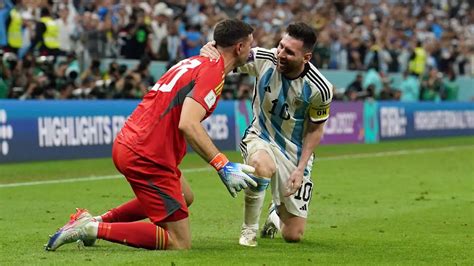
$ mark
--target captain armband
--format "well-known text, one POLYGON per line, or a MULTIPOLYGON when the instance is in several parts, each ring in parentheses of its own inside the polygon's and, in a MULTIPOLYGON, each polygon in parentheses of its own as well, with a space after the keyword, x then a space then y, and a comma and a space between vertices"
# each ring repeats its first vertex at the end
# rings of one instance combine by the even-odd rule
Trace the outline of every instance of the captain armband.
POLYGON ((320 123, 325 121, 328 119, 330 111, 330 105, 327 105, 323 106, 311 107, 309 111, 309 116, 312 122, 316 123, 320 123))

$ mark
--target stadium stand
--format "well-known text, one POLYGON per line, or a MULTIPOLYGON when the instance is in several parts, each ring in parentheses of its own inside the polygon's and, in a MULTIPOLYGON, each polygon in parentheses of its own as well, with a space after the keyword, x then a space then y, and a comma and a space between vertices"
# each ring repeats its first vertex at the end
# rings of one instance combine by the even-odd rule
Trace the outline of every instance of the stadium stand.
MULTIPOLYGON (((0 98, 35 99, 140 99, 164 70, 182 58, 196 55, 212 34, 213 25, 225 17, 237 17, 255 26, 255 45, 267 48, 276 47, 283 29, 292 21, 304 21, 315 27, 319 34, 318 44, 313 53, 312 63, 331 74, 344 77, 335 92, 336 99, 348 101, 374 98, 379 100, 430 101, 474 100, 474 9, 471 1, 414 1, 375 0, 361 1, 284 1, 245 0, 141 1, 137 0, 125 1, 83 1, 63 0, 59 1, 5 0, 0 5, 0 44, 2 48, 0 70, 0 98)), ((244 99, 251 96, 253 80, 245 76, 228 76, 223 95, 224 99, 244 99)))

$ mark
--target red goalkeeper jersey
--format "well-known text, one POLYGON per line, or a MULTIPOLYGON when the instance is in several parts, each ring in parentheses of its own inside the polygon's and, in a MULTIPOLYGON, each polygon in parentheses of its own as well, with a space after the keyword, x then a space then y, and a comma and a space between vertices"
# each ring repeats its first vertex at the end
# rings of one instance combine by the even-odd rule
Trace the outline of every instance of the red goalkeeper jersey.
POLYGON ((212 62, 207 58, 196 56, 181 61, 166 72, 146 95, 128 119, 117 137, 117 141, 127 146, 136 153, 162 166, 164 171, 174 174, 178 172, 177 167, 186 153, 186 142, 184 137, 180 132, 178 128, 183 103, 186 97, 191 97, 205 108, 207 117, 214 111, 220 96, 223 87, 225 74, 223 58, 217 61, 212 62))

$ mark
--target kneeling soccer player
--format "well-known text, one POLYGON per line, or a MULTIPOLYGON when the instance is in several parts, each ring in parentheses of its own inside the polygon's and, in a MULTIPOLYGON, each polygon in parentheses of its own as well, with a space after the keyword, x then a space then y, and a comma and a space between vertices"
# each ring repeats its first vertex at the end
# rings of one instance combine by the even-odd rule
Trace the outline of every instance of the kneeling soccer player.
POLYGON ((189 249, 191 245, 191 238, 186 200, 182 193, 189 194, 181 184, 184 180, 178 167, 186 152, 186 141, 204 159, 214 167, 232 196, 249 185, 254 186, 258 185, 246 173, 253 173, 253 168, 247 165, 230 162, 214 145, 201 124, 215 109, 223 87, 225 75, 235 68, 245 63, 248 57, 253 39, 251 26, 238 20, 226 20, 216 25, 214 32, 217 47, 221 55, 218 61, 211 61, 207 58, 199 56, 189 58, 181 61, 164 74, 133 112, 114 142, 112 156, 116 167, 126 178, 133 190, 136 198, 104 215, 101 222, 82 209, 78 209, 77 213, 71 216, 71 220, 51 237, 46 245, 46 250, 53 251, 64 244, 79 241, 90 243, 97 239, 101 239, 134 247, 153 250, 160 249, 189 249), (135 222, 146 217, 152 222, 135 222))

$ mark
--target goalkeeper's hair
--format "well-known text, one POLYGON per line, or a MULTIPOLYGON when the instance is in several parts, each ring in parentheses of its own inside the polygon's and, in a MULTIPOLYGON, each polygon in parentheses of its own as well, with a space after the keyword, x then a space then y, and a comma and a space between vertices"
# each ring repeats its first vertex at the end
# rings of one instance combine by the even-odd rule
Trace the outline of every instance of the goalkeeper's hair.
POLYGON ((226 20, 219 22, 216 26, 214 30, 214 35, 213 37, 216 43, 216 46, 226 48, 224 47, 229 47, 238 43, 242 41, 246 38, 253 33, 254 29, 248 24, 242 21, 235 19, 226 19, 226 20))
POLYGON ((317 39, 316 33, 315 29, 308 25, 308 24, 301 22, 296 22, 298 23, 293 23, 289 25, 286 29, 286 33, 293 38, 299 40, 303 42, 303 48, 308 52, 312 52, 316 43, 317 39))

